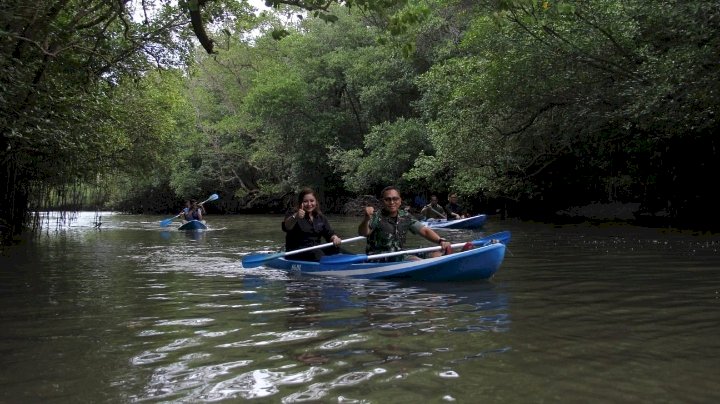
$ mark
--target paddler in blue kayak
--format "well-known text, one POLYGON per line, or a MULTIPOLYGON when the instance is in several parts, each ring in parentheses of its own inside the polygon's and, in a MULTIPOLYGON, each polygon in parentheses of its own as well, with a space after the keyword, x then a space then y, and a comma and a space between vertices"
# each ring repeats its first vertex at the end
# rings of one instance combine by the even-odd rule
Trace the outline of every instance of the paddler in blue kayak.
POLYGON ((202 205, 198 205, 197 201, 195 199, 191 199, 186 202, 186 206, 181 213, 183 214, 183 219, 186 221, 196 220, 203 221, 203 213, 204 209, 202 205))
POLYGON ((315 191, 310 188, 304 188, 298 195, 297 205, 288 213, 282 223, 282 229, 286 234, 286 251, 292 251, 321 244, 321 238, 333 243, 334 247, 290 255, 290 259, 305 261, 319 261, 322 256, 337 253, 342 240, 332 228, 327 218, 321 211, 315 191))
MULTIPOLYGON (((402 201, 398 188, 394 186, 388 186, 382 190, 381 195, 383 207, 380 211, 376 212, 372 206, 365 207, 364 212, 365 216, 358 229, 359 235, 368 237, 366 251, 368 255, 372 254, 392 252, 403 250, 405 246, 407 231, 419 235, 433 243, 438 244, 442 247, 442 251, 430 253, 431 257, 438 256, 451 251, 451 243, 417 220, 407 212, 401 209, 402 201)), ((390 261, 415 260, 420 258, 411 255, 404 256, 387 257, 390 261)))

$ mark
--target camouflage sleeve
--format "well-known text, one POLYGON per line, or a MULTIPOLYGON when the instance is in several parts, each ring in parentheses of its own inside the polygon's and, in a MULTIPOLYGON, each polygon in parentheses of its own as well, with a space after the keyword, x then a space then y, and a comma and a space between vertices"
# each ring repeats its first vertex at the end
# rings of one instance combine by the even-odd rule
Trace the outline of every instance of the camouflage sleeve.
POLYGON ((420 230, 426 226, 416 220, 415 221, 414 223, 410 225, 410 231, 414 233, 412 234, 420 234, 420 230))
POLYGON ((410 217, 411 223, 409 229, 412 233, 417 235, 424 226, 421 222, 411 217, 411 219, 410 217))
POLYGON ((380 215, 379 212, 375 212, 371 217, 371 218, 368 225, 371 232, 376 228, 379 226, 380 219, 380 215))

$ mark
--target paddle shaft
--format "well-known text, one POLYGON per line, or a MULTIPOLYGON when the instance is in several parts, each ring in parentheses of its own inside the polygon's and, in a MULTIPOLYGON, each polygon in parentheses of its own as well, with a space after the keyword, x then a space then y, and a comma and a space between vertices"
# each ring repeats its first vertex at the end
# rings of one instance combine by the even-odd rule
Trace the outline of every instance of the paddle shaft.
POLYGON ((435 213, 443 217, 440 219, 446 220, 447 216, 444 213, 440 212, 438 212, 431 204, 427 206, 435 213))
MULTIPOLYGON (((328 247, 334 245, 334 243, 327 243, 287 252, 267 254, 268 253, 252 254, 244 257, 242 260, 243 267, 248 268, 259 266, 266 262, 281 258, 290 255, 328 247)), ((341 240, 341 243, 351 242, 366 239, 362 235, 357 237, 341 240)))
POLYGON ((177 215, 170 218, 165 219, 160 222, 160 225, 163 227, 169 226, 172 222, 175 219, 181 216, 184 213, 181 213, 177 215))
MULTIPOLYGON (((411 250, 407 250, 385 253, 369 255, 367 256, 366 260, 378 259, 407 254, 421 253, 424 252, 438 251, 442 249, 442 246, 435 246, 433 247, 428 247, 411 250)), ((467 244, 464 242, 462 243, 450 244, 452 249, 459 248, 467 244)))
MULTIPOLYGON (((287 252, 285 252, 283 256, 291 255, 324 248, 329 247, 334 245, 335 244, 331 242, 314 246, 313 246, 287 252)), ((352 238, 346 239, 342 239, 341 242, 342 243, 352 242, 361 240, 366 238, 363 236, 359 236, 352 238)))

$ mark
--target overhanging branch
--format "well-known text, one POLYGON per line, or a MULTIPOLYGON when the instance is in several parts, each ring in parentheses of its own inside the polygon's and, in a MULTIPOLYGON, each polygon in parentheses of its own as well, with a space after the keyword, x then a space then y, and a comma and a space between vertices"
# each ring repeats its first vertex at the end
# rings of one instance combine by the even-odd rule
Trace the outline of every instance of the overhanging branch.
POLYGON ((189 9, 191 21, 191 25, 194 32, 199 41, 208 54, 216 53, 214 50, 214 42, 208 35, 204 27, 201 14, 201 6, 205 4, 207 0, 191 0, 187 3, 189 9))

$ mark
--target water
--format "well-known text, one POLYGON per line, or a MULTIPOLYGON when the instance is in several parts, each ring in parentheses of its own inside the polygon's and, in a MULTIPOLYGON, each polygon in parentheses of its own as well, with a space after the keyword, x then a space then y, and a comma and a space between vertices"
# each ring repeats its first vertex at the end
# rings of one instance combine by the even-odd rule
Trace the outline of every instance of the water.
MULTIPOLYGON (((261 250, 275 250, 283 244, 279 216, 209 216, 207 233, 187 233, 159 228, 160 217, 102 214, 100 230, 94 227, 95 214, 82 212, 74 222, 2 251, 0 267, 0 402, 203 402, 210 401, 395 403, 400 402, 717 402, 720 398, 720 320, 720 236, 622 226, 557 226, 488 219, 483 235, 506 229, 514 233, 504 263, 492 281, 435 284, 298 277, 265 268, 242 269, 241 256, 261 250)), ((345 238, 355 235, 358 218, 334 217, 332 222, 345 238)), ((479 232, 443 232, 453 243, 479 237, 479 232)), ((427 245, 413 238, 411 247, 427 245)))

